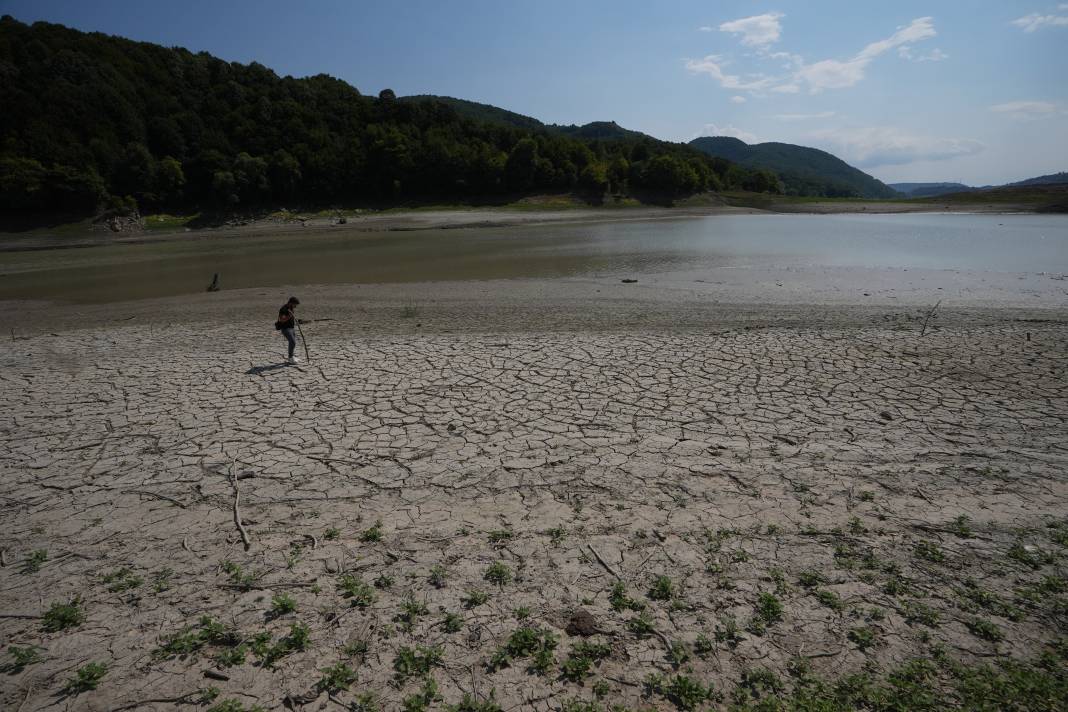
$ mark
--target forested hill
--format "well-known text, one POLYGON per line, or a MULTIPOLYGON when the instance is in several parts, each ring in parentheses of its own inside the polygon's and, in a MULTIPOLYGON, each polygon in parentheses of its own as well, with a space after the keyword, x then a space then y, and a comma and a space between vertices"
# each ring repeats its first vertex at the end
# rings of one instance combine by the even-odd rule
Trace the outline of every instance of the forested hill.
POLYGON ((832 197, 891 198, 900 197, 898 193, 877 179, 857 169, 831 154, 817 149, 784 143, 764 143, 750 145, 734 137, 702 137, 692 140, 689 145, 710 155, 725 158, 746 167, 768 169, 777 173, 783 179, 786 194, 832 197))
POLYGON ((609 141, 542 127, 469 118, 445 101, 400 101, 387 89, 370 98, 344 82, 326 75, 304 78, 280 77, 264 65, 229 63, 212 56, 43 23, 25 25, 5 15, 0 26, 0 211, 94 211, 104 204, 122 206, 130 195, 142 209, 231 209, 261 205, 386 204, 433 199, 484 200, 535 193, 577 191, 597 199, 608 191, 660 200, 720 188, 776 189, 777 177, 764 171, 744 170, 681 144, 665 143, 638 134, 609 141))

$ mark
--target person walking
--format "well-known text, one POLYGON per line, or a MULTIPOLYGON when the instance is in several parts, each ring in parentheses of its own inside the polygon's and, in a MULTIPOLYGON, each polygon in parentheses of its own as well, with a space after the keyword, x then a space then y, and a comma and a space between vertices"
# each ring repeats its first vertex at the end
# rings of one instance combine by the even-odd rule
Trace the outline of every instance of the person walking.
POLYGON ((301 302, 295 296, 291 296, 287 302, 280 308, 278 320, 276 323, 276 329, 280 330, 282 334, 286 339, 288 343, 288 354, 287 363, 291 364, 295 364, 299 362, 299 358, 295 356, 296 336, 297 321, 294 311, 296 307, 301 302))

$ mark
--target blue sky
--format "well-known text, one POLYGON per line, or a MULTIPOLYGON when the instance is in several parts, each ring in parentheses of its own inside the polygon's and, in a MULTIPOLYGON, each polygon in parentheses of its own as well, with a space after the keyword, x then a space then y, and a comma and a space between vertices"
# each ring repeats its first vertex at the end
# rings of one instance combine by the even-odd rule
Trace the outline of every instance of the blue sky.
POLYGON ((782 141, 824 148, 885 181, 960 181, 972 184, 1000 183, 1068 169, 1068 2, 1049 0, 912 2, 827 1, 641 2, 587 0, 404 2, 183 1, 179 2, 0 0, 0 12, 26 22, 42 20, 210 53, 231 61, 259 61, 281 74, 301 76, 323 72, 342 78, 369 94, 388 86, 400 94, 444 94, 493 104, 550 122, 575 124, 604 119, 669 140, 686 141, 700 135, 734 135, 749 141, 782 141))

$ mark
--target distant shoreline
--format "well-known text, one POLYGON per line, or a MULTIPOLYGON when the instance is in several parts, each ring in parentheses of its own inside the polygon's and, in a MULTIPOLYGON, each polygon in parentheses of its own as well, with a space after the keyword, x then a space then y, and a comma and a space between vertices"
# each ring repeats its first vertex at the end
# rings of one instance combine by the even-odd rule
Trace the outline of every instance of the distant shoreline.
POLYGON ((235 219, 221 226, 190 228, 182 225, 182 217, 147 215, 142 220, 144 227, 113 232, 101 226, 92 226, 87 222, 21 232, 0 232, 0 252, 63 249, 120 244, 139 244, 186 240, 219 239, 281 235, 297 233, 323 234, 490 228, 501 228, 550 224, 582 224, 708 217, 724 215, 796 215, 948 213, 965 214, 1034 214, 1039 212, 1032 203, 953 203, 844 200, 804 201, 776 196, 762 196, 750 205, 688 205, 684 202, 676 207, 637 206, 617 207, 438 207, 427 209, 393 209, 378 211, 324 211, 312 214, 294 213, 284 218, 273 216, 250 219, 235 219), (338 224, 337 214, 344 215, 345 223, 338 224), (157 220, 166 227, 152 227, 157 220))

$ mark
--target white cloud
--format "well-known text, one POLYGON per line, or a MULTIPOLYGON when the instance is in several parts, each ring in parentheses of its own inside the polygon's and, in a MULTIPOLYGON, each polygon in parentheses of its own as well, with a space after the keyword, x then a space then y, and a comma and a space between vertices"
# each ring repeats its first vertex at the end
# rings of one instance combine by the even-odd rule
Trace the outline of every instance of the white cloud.
MULTIPOLYGON (((1068 26, 1068 16, 1051 15, 1044 15, 1037 13, 1032 13, 1012 21, 1011 24, 1021 28, 1028 33, 1034 32, 1044 26, 1068 26)), ((1068 4, 1062 4, 1058 6, 1058 10, 1068 10, 1068 4)))
POLYGON ((724 136, 737 138, 749 144, 758 143, 757 137, 752 133, 729 124, 724 126, 709 123, 705 125, 695 138, 701 136, 724 136))
POLYGON ((835 116, 836 112, 834 110, 810 114, 779 114, 774 116, 775 119, 781 121, 800 121, 818 119, 829 118, 835 116))
POLYGON ((852 164, 862 168, 892 165, 900 165, 921 161, 937 161, 972 155, 984 151, 985 145, 973 139, 957 138, 941 138, 913 135, 892 127, 865 127, 849 129, 823 130, 811 133, 809 139, 852 164))
POLYGON ((702 32, 712 32, 716 29, 710 26, 702 26, 697 29, 702 32))
POLYGON ((897 47, 900 56, 917 61, 940 61, 949 56, 939 49, 918 57, 913 56, 911 44, 937 36, 931 17, 921 17, 902 27, 889 37, 869 44, 854 56, 844 61, 829 59, 806 65, 802 57, 785 52, 766 53, 766 44, 778 39, 780 32, 778 23, 779 13, 763 15, 734 21, 720 26, 720 30, 743 33, 742 43, 758 46, 761 56, 770 59, 784 60, 787 73, 771 76, 761 73, 744 75, 730 73, 725 69, 730 63, 717 55, 710 55, 698 60, 689 59, 684 62, 690 72, 708 74, 725 89, 755 93, 771 92, 791 94, 798 93, 803 85, 813 94, 829 89, 838 89, 854 86, 864 78, 866 69, 874 59, 897 47), (754 21, 774 22, 774 31, 768 27, 758 33, 756 28, 764 26, 754 21))
POLYGON ((736 95, 730 98, 731 103, 737 104, 741 104, 746 103, 747 99, 744 96, 736 95))
POLYGON ((719 27, 721 31, 742 35, 741 44, 760 48, 764 48, 778 41, 781 35, 782 28, 779 21, 784 15, 780 13, 773 12, 722 23, 719 27))
POLYGON ((934 49, 926 55, 914 55, 911 47, 906 45, 898 48, 898 54, 901 58, 918 63, 927 62, 935 62, 947 59, 950 56, 939 48, 934 49))
POLYGON ((1032 119, 1048 117, 1058 113, 1058 107, 1055 103, 1040 101, 1016 101, 990 106, 989 111, 1005 114, 1015 119, 1032 119))
POLYGON ((764 90, 777 81, 773 78, 769 78, 762 75, 754 75, 753 79, 745 80, 737 75, 728 74, 724 69, 726 65, 722 58, 716 55, 710 55, 700 60, 687 60, 685 65, 688 70, 695 73, 704 73, 714 78, 723 88, 735 90, 756 91, 764 90))
POLYGON ((936 36, 931 17, 924 17, 913 20, 908 26, 901 28, 888 38, 871 43, 850 59, 845 61, 825 60, 804 66, 797 72, 797 76, 808 84, 811 93, 817 93, 825 89, 847 88, 854 85, 864 78, 867 66, 877 57, 894 48, 904 46, 936 36))

